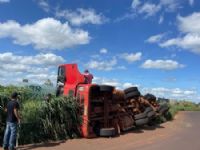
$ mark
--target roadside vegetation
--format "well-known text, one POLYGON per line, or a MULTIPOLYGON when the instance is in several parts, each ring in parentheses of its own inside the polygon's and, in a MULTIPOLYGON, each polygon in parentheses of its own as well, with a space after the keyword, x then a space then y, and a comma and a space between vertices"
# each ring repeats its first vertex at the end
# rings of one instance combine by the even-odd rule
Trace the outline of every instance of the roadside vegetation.
MULTIPOLYGON (((81 123, 81 120, 78 114, 78 105, 75 100, 71 97, 62 97, 56 98, 53 94, 50 101, 48 102, 45 101, 45 97, 41 95, 36 97, 32 90, 28 88, 16 87, 12 86, 6 87, 0 86, 0 104, 4 109, 9 99, 10 95, 14 90, 20 93, 20 113, 22 117, 22 121, 19 132, 19 144, 37 143, 40 142, 52 140, 60 140, 64 139, 73 138, 79 135, 79 127, 81 123)), ((2 145, 3 138, 6 122, 6 113, 0 109, 0 144, 2 145)))
POLYGON ((176 101, 178 102, 174 102, 170 104, 170 108, 169 113, 171 115, 171 119, 170 117, 167 119, 172 120, 177 113, 177 112, 182 111, 200 111, 200 105, 198 104, 192 103, 194 102, 184 101, 176 101))
MULTIPOLYGON (((14 91, 20 92, 20 113, 22 117, 22 121, 19 134, 19 144, 24 144, 35 143, 54 140, 59 140, 77 137, 80 134, 79 129, 81 123, 81 119, 78 110, 78 105, 75 99, 71 97, 58 97, 60 98, 55 97, 53 92, 50 102, 45 101, 45 94, 35 94, 32 88, 24 87, 19 87, 9 86, 5 87, 0 85, 0 105, 5 108, 10 96, 10 94, 14 91)), ((165 114, 165 116, 158 119, 157 123, 161 123, 167 120, 173 120, 175 114, 179 111, 200 111, 200 105, 191 102, 183 101, 178 101, 169 104, 170 108, 169 112, 165 114)), ((6 122, 6 113, 0 109, 0 145, 2 145, 3 138, 6 122)))

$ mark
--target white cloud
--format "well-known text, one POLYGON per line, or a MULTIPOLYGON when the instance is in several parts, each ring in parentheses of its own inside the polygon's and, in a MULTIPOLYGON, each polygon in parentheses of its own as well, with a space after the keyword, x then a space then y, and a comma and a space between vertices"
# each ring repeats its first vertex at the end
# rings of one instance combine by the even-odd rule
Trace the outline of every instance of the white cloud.
POLYGON ((109 71, 115 69, 115 68, 117 64, 117 60, 118 59, 114 58, 108 61, 102 61, 92 60, 87 63, 86 66, 88 69, 93 69, 100 70, 109 71))
POLYGON ((142 53, 140 52, 136 52, 138 53, 124 53, 120 55, 122 56, 119 56, 125 60, 130 63, 141 60, 142 53))
POLYGON ((14 54, 10 52, 5 52, 7 53, 0 53, 0 63, 5 63, 5 65, 8 64, 15 64, 32 65, 43 65, 48 66, 57 65, 64 62, 64 59, 60 56, 58 56, 52 53, 42 54, 43 53, 33 56, 22 56, 14 55, 14 54))
POLYGON ((142 90, 144 94, 149 93, 151 93, 157 96, 158 97, 163 97, 178 100, 176 99, 181 100, 194 100, 197 96, 197 91, 193 89, 191 90, 192 89, 188 89, 172 88, 159 87, 155 88, 143 88, 142 90))
POLYGON ((94 77, 93 83, 106 85, 110 85, 116 87, 116 89, 120 89, 122 90, 126 88, 132 87, 133 86, 140 87, 140 85, 131 83, 129 82, 124 82, 124 83, 120 81, 117 79, 102 78, 98 77, 94 77))
POLYGON ((131 83, 130 82, 126 82, 122 84, 122 88, 125 89, 131 87, 140 87, 140 85, 131 83))
POLYGON ((101 48, 103 49, 100 49, 100 53, 103 54, 105 54, 109 51, 105 48, 101 48))
POLYGON ((183 34, 184 35, 176 38, 168 39, 168 40, 161 43, 159 45, 162 47, 176 46, 180 47, 184 49, 186 49, 194 53, 200 54, 200 13, 196 13, 196 12, 188 16, 184 17, 179 16, 177 17, 178 23, 178 28, 183 34))
POLYGON ((101 24, 105 23, 108 19, 104 16, 101 14, 97 14, 95 10, 93 9, 87 9, 79 8, 75 11, 67 10, 57 10, 55 15, 57 16, 55 17, 60 17, 64 18, 68 21, 73 25, 79 26, 85 24, 90 24, 88 23, 95 24, 101 24))
POLYGON ((6 81, 13 84, 18 83, 18 81, 23 81, 21 80, 25 78, 30 79, 28 80, 32 82, 39 83, 46 81, 44 80, 50 79, 54 82, 56 81, 55 79, 57 67, 57 65, 64 63, 65 59, 61 57, 51 53, 43 54, 38 54, 34 56, 25 56, 15 55, 10 52, 6 52, 8 53, 0 53, 0 62, 1 66, 0 67, 1 72, 0 70, 1 77, 0 84, 7 84, 6 81), (15 77, 13 79, 13 75, 14 73, 15 77))
POLYGON ((154 35, 150 37, 146 40, 146 41, 150 43, 157 43, 161 41, 165 35, 164 33, 160 34, 154 35))
POLYGON ((183 17, 178 15, 177 17, 178 23, 178 27, 181 32, 186 33, 196 33, 200 34, 200 12, 195 12, 190 15, 185 17, 183 17))
POLYGON ((9 21, 2 23, 0 23, 0 38, 12 38, 14 43, 16 44, 23 45, 32 45, 37 49, 51 49, 49 50, 62 49, 72 47, 78 45, 85 44, 89 43, 90 39, 88 32, 80 29, 74 29, 69 26, 67 22, 63 23, 62 23, 58 20, 56 20, 52 18, 44 18, 32 24, 21 25, 15 21, 9 21))
POLYGON ((155 69, 168 70, 172 70, 180 68, 182 68, 185 66, 181 64, 180 65, 177 61, 169 60, 149 60, 151 59, 147 60, 143 63, 141 67, 147 69, 155 69))
POLYGON ((179 0, 160 0, 160 6, 162 6, 165 10, 167 12, 173 12, 177 10, 179 8, 181 8, 181 1, 179 0))
POLYGON ((10 0, 0 0, 0 3, 6 3, 10 2, 10 0))
POLYGON ((134 9, 139 8, 137 7, 141 4, 140 0, 133 0, 132 3, 131 7, 134 9))
MULTIPOLYGON (((131 8, 132 8, 131 12, 127 13, 123 16, 116 19, 116 21, 121 21, 127 19, 131 19, 136 18, 134 17, 138 15, 136 14, 141 14, 145 16, 145 18, 152 17, 150 16, 154 16, 159 13, 161 13, 158 15, 161 15, 158 22, 160 24, 162 23, 164 19, 163 15, 166 13, 171 13, 177 11, 177 10, 182 8, 184 3, 188 1, 184 0, 182 1, 180 0, 164 0, 152 1, 148 2, 148 1, 137 0, 133 0, 131 4, 131 8)), ((192 6, 193 3, 193 0, 189 0, 189 2, 192 6)))
POLYGON ((160 5, 157 5, 149 3, 145 3, 144 5, 139 8, 139 13, 144 14, 142 13, 146 14, 146 17, 152 16, 156 14, 161 8, 160 5))
POLYGON ((50 10, 50 6, 48 2, 46 1, 48 0, 38 0, 38 4, 45 12, 49 12, 50 10))
POLYGON ((160 44, 161 48, 162 47, 177 46, 182 48, 185 49, 186 49, 194 53, 200 54, 200 35, 198 34, 189 34, 185 35, 186 36, 180 38, 176 38, 170 39, 160 44))

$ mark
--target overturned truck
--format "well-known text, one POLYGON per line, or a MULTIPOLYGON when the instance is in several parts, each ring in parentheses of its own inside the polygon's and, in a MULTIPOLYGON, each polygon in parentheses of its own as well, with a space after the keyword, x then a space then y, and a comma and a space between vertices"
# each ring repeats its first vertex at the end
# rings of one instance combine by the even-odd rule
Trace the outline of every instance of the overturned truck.
POLYGON ((92 84, 88 84, 86 83, 84 75, 80 73, 78 69, 77 64, 64 64, 59 66, 58 70, 57 83, 57 95, 68 95, 75 97, 79 105, 79 112, 82 118, 81 133, 82 137, 90 138, 98 136, 114 136, 121 133, 121 132, 129 130, 136 126, 141 126, 150 124, 154 119, 157 115, 162 115, 168 111, 169 107, 165 105, 160 106, 156 101, 156 97, 151 94, 147 94, 144 96, 141 95, 137 87, 131 87, 124 90, 125 91, 115 89, 113 86, 92 84))

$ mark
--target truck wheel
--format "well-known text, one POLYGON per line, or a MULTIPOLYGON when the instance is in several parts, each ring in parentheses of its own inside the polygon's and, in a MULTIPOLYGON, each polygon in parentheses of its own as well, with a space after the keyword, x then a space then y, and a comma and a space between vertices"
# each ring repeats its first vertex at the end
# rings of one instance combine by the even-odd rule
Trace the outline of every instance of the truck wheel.
POLYGON ((112 137, 116 135, 115 130, 115 128, 101 128, 100 131, 100 136, 105 137, 112 137))
POLYGON ((136 127, 137 126, 141 126, 147 124, 149 120, 148 118, 145 118, 137 120, 135 122, 136 127))
POLYGON ((127 94, 133 91, 138 91, 138 88, 136 87, 131 87, 126 89, 125 88, 124 93, 127 94))
POLYGON ((150 118, 156 115, 157 114, 153 111, 151 111, 147 113, 147 117, 150 118))
POLYGON ((160 105, 160 107, 158 109, 159 112, 160 110, 167 107, 168 109, 168 105, 167 104, 164 104, 160 105))
POLYGON ((156 97, 152 94, 149 94, 149 93, 145 95, 144 98, 149 101, 156 101, 156 97))
POLYGON ((131 92, 125 95, 125 99, 130 99, 134 97, 140 96, 140 92, 138 91, 134 91, 132 92, 131 92))
POLYGON ((104 85, 100 85, 100 91, 105 92, 113 92, 114 88, 113 86, 104 85))
POLYGON ((147 107, 144 112, 145 113, 147 113, 154 110, 153 109, 152 107, 147 107))
POLYGON ((146 113, 139 113, 141 114, 134 115, 135 120, 138 120, 146 117, 147 116, 146 113))
POLYGON ((163 114, 169 110, 169 107, 167 106, 164 107, 159 110, 160 115, 161 114, 163 114))

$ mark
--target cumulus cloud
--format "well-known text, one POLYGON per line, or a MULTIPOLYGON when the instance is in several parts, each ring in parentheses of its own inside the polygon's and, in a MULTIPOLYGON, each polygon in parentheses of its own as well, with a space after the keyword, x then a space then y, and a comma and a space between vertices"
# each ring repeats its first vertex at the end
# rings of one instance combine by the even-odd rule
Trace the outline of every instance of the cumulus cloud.
POLYGON ((116 89, 120 89, 122 90, 126 88, 134 86, 139 87, 141 87, 137 84, 135 84, 128 82, 122 82, 117 79, 113 79, 98 77, 94 77, 93 83, 106 85, 110 85, 116 87, 116 89))
POLYGON ((85 24, 101 24, 105 23, 108 19, 103 15, 101 14, 97 14, 95 10, 93 9, 87 9, 79 8, 75 11, 69 10, 57 10, 55 14, 57 18, 58 17, 64 18, 68 21, 73 25, 79 26, 85 24))
POLYGON ((89 61, 86 65, 87 68, 92 69, 101 70, 108 71, 112 70, 116 67, 117 63, 117 59, 115 58, 112 59, 108 61, 101 61, 93 60, 89 61))
POLYGON ((200 54, 200 13, 195 12, 195 13, 192 14, 188 16, 184 17, 179 16, 177 17, 178 23, 178 28, 183 35, 182 36, 170 39, 167 40, 162 42, 159 44, 161 47, 165 47, 176 46, 190 51, 194 53, 200 54))
POLYGON ((43 54, 38 54, 34 56, 24 56, 16 55, 10 52, 6 52, 8 53, 0 53, 0 70, 1 78, 0 83, 3 84, 8 84, 4 82, 8 80, 9 80, 9 82, 13 84, 19 81, 20 80, 21 82, 23 78, 29 79, 29 81, 33 81, 36 83, 41 83, 41 81, 46 81, 44 80, 50 79, 54 82, 56 81, 55 79, 57 67, 57 65, 64 63, 65 59, 61 57, 51 53, 43 54), (13 78, 13 73, 15 76, 15 78, 13 78), (12 82, 10 82, 11 78, 12 78, 12 82))
POLYGON ((60 50, 66 48, 72 47, 78 45, 85 44, 89 43, 90 39, 89 34, 88 32, 80 29, 75 29, 71 28, 67 22, 63 23, 62 23, 58 20, 56 20, 52 18, 44 18, 32 24, 28 24, 22 25, 15 21, 9 21, 2 23, 0 23, 0 38, 12 38, 14 43, 16 44, 23 45, 32 45, 37 49, 45 49, 56 50, 56 49, 60 50))
POLYGON ((192 89, 187 89, 173 88, 158 87, 154 88, 143 88, 143 93, 151 93, 157 96, 158 97, 163 97, 172 99, 187 100, 195 100, 193 99, 197 97, 197 91, 193 89, 191 90, 192 89))
POLYGON ((52 53, 42 54, 43 53, 39 54, 38 54, 34 56, 24 56, 14 55, 14 54, 10 52, 5 52, 7 53, 0 53, 0 62, 1 64, 5 63, 5 65, 8 64, 13 64, 11 65, 15 64, 30 65, 43 65, 48 66, 57 65, 64 62, 64 59, 60 56, 58 56, 52 53))
POLYGON ((148 59, 150 60, 146 60, 141 66, 142 68, 149 69, 155 69, 168 70, 172 70, 180 68, 183 68, 184 66, 183 64, 179 64, 177 61, 169 60, 154 60, 148 59))
POLYGON ((100 53, 103 54, 105 54, 109 51, 105 48, 101 48, 103 49, 100 49, 100 53))
POLYGON ((142 53, 140 52, 136 52, 138 53, 125 53, 121 54, 121 56, 120 57, 130 63, 141 60, 142 53))

